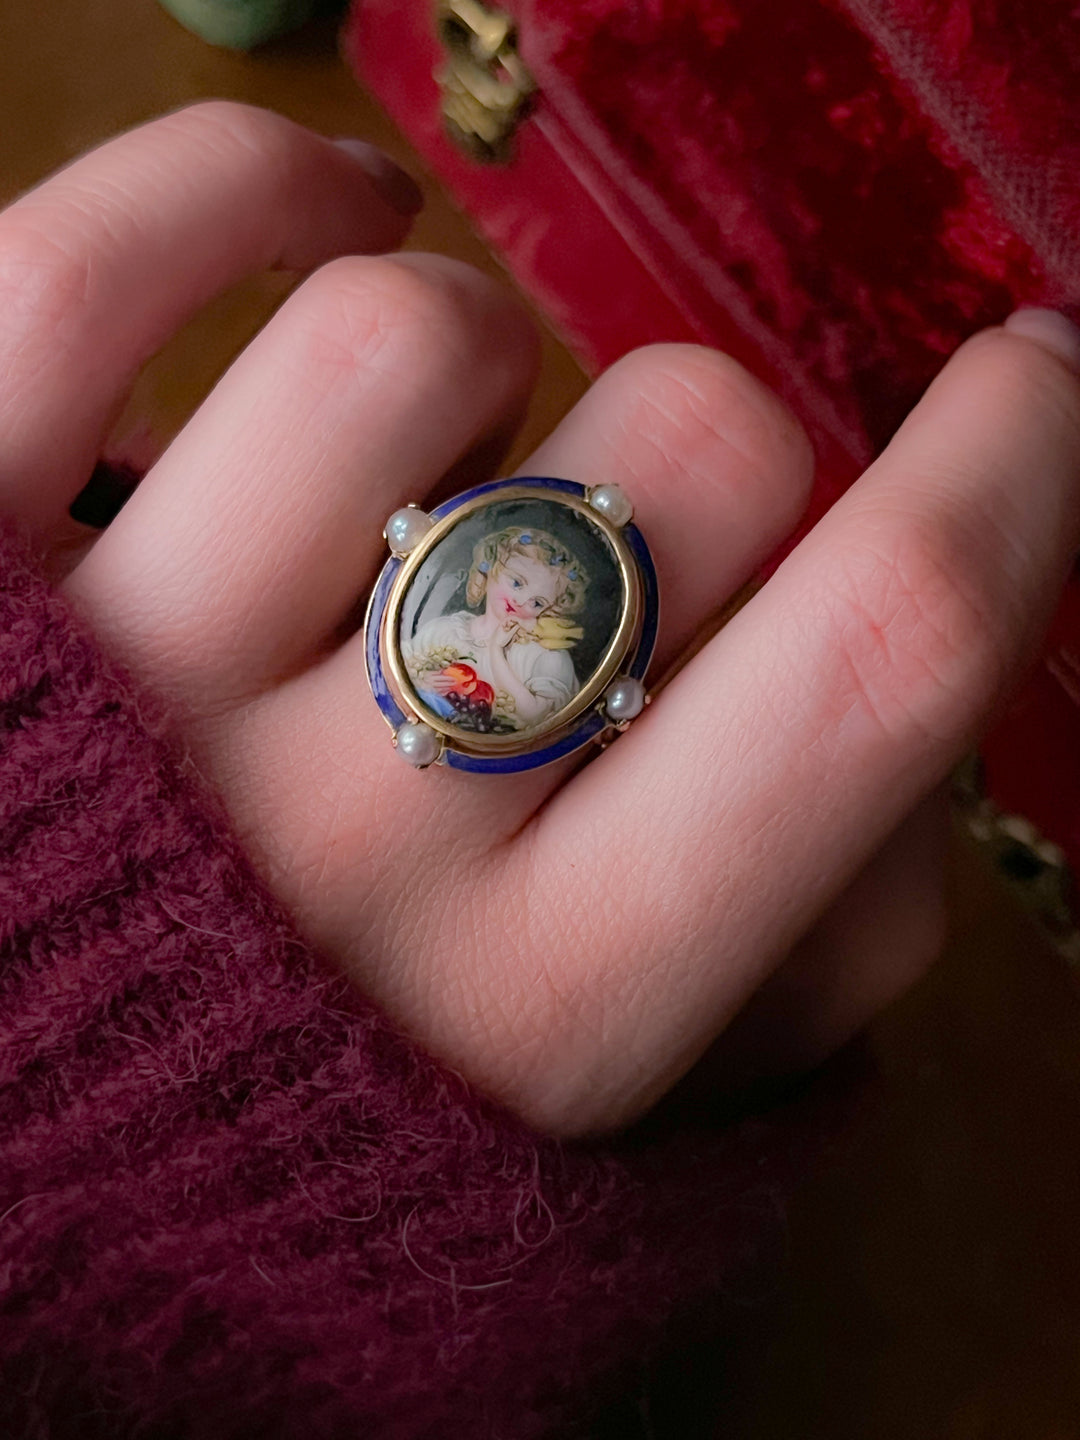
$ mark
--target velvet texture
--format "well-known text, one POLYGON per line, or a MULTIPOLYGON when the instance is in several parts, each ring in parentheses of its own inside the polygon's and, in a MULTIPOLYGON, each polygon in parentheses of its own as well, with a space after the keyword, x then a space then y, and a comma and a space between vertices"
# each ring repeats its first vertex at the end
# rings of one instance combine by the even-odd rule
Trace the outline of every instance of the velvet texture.
MULTIPOLYGON (((519 52, 538 85, 538 98, 503 167, 482 167, 453 146, 440 121, 439 48, 427 0, 354 0, 343 42, 349 59, 590 369, 601 369, 637 344, 692 339, 727 350, 779 391, 805 423, 819 455, 817 483, 804 524, 763 569, 765 577, 883 446, 959 342, 1024 303, 1080 311, 1080 34, 1073 0, 517 0, 498 1, 518 22, 519 52)), ((1080 671, 1080 577, 1066 598, 1042 664, 982 748, 990 792, 1000 805, 1024 813, 1080 867, 1080 671)))
POLYGON ((856 447, 868 455, 884 443, 951 350, 969 333, 1006 315, 1017 303, 1060 303, 1080 279, 1080 188, 1076 133, 1080 104, 1080 43, 1071 5, 862 0, 835 6, 804 0, 661 0, 641 6, 603 0, 509 0, 520 21, 523 49, 560 101, 565 89, 580 101, 576 123, 596 127, 593 145, 610 144, 697 250, 740 290, 751 314, 778 337, 823 414, 833 410, 856 447))
POLYGON ((110 664, 8 536, 0 539, 0 1434, 21 1440, 428 1437, 584 1436, 615 1396, 634 1389, 672 1322, 717 1336, 783 1247, 782 1196, 793 1171, 825 1134, 817 1108, 723 1128, 659 1121, 616 1142, 564 1146, 532 1132, 470 1090, 401 1035, 302 943, 251 873, 214 801, 169 738, 167 716, 110 664))

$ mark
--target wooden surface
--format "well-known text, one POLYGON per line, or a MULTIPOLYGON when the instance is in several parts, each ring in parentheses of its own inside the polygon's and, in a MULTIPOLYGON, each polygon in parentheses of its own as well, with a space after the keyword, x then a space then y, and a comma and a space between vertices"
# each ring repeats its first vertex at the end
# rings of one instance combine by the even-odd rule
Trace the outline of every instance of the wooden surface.
MULTIPOLYGON (((837 1160, 803 1197, 791 1219, 791 1272, 766 1321, 749 1311, 728 1440, 1080 1440, 1080 1028, 1077 984, 966 844, 957 845, 952 939, 945 960, 923 985, 876 1024, 867 1042, 877 1074, 872 1107, 837 1160)), ((229 96, 277 109, 329 135, 362 135, 384 145, 423 180, 423 167, 356 86, 336 54, 333 22, 320 22, 249 57, 214 50, 186 32, 151 0, 100 0, 78 6, 54 0, 0 0, 0 199, 9 198, 73 155, 131 124, 202 96, 229 96)), ((133 429, 148 421, 160 439, 173 432, 222 368, 282 297, 281 280, 257 280, 216 302, 147 369, 123 425, 133 429)), ((548 335, 541 384, 513 459, 524 455, 583 391, 585 381, 571 357, 548 335)), ((494 271, 499 269, 443 195, 427 182, 428 205, 409 246, 455 255, 494 271)), ((652 1433, 685 1440, 709 1426, 657 1413, 652 1433)))

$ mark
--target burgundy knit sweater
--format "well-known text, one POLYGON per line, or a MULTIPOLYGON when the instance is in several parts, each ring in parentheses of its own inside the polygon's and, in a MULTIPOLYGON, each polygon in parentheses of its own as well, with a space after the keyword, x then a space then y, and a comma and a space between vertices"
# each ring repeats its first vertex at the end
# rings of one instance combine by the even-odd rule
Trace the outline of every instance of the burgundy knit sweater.
POLYGON ((599 1434, 605 1407, 640 1383, 644 1365, 688 1325, 722 1325, 748 1269, 779 1247, 778 1206, 798 1137, 821 1135, 820 1117, 654 1126, 613 1142, 563 1145, 533 1133, 420 1051, 304 944, 256 880, 216 804, 171 738, 167 715, 108 661, 9 533, 0 535, 0 1435, 6 1440, 136 1437, 177 1440, 543 1437, 599 1434))

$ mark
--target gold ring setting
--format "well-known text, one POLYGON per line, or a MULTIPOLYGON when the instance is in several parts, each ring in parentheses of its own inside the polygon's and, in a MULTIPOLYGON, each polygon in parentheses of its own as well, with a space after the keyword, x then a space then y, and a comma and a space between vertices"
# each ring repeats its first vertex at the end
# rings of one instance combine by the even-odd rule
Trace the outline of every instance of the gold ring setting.
POLYGON ((391 552, 371 594, 365 619, 364 646, 368 679, 399 756, 418 769, 439 765, 481 773, 513 773, 548 764, 593 743, 603 746, 628 727, 650 701, 643 681, 656 641, 660 607, 655 566, 626 494, 615 484, 586 485, 560 478, 522 477, 479 485, 426 512, 413 503, 392 513, 383 532, 391 552))

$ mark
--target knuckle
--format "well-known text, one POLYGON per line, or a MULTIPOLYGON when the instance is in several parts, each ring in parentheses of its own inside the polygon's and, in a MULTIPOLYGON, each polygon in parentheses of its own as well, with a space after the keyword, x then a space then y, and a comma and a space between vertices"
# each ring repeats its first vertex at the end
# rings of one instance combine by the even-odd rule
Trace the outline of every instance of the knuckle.
POLYGON ((175 165, 178 154, 217 165, 238 145, 247 157, 255 150, 274 174, 275 157, 282 162, 276 169, 281 179, 303 167, 289 164, 287 136, 300 130, 285 118, 235 101, 204 100, 159 118, 109 143, 101 156, 81 160, 70 178, 62 171, 18 201, 0 217, 0 281, 5 299, 30 295, 41 318, 63 317, 74 300, 88 298, 101 255, 121 255, 123 246, 142 237, 140 209, 152 200, 160 166, 144 164, 147 154, 175 165))
POLYGON ((417 379, 432 371, 478 367, 491 347, 493 326, 505 333, 520 326, 516 303, 489 278, 459 262, 417 264, 404 257, 346 257, 326 263, 303 284, 287 306, 300 331, 306 360, 354 369, 359 365, 406 371, 417 379))
POLYGON ((56 224, 51 234, 36 222, 32 213, 27 217, 10 213, 0 220, 0 302, 5 318, 4 330, 5 348, 13 344, 21 362, 31 359, 26 350, 27 337, 37 333, 43 345, 54 346, 69 324, 72 312, 86 299, 91 279, 89 262, 76 245, 65 243, 65 228, 56 224))
POLYGON ((782 401, 731 357, 706 347, 684 344, 660 344, 639 348, 612 366, 599 383, 609 385, 615 393, 620 426, 651 442, 653 453, 684 471, 716 483, 718 451, 722 450, 729 460, 733 451, 748 477, 776 491, 776 500, 800 511, 809 495, 814 465, 813 449, 803 427, 782 401))
POLYGON ((872 528, 847 548, 830 570, 825 589, 828 631, 839 665, 836 699, 844 715, 856 711, 894 738, 914 730, 936 743, 952 743, 964 736, 1007 679, 1015 637, 1011 607, 981 553, 976 534, 956 517, 939 511, 872 528))

